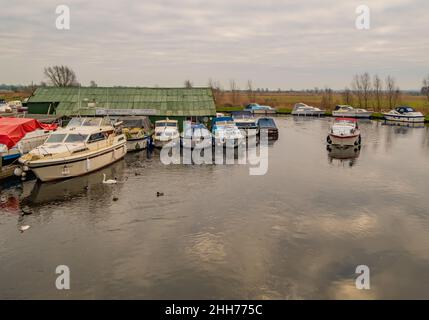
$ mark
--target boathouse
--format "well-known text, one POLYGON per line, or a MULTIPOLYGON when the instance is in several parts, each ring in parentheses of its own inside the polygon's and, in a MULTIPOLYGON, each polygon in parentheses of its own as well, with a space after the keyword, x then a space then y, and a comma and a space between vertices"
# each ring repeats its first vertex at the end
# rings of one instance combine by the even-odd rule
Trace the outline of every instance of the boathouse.
POLYGON ((28 100, 27 105, 29 114, 40 114, 60 116, 102 116, 106 115, 119 116, 142 115, 149 116, 152 121, 166 118, 175 119, 180 123, 184 120, 198 120, 208 122, 216 113, 215 103, 213 93, 210 88, 156 88, 134 87, 39 87, 28 100))

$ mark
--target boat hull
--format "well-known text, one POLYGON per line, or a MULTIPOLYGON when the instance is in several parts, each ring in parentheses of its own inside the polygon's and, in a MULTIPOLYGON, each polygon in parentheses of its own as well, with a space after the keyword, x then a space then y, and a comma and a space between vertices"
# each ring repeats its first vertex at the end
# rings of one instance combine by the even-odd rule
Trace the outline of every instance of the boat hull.
POLYGON ((242 144, 244 140, 244 139, 240 138, 242 139, 213 139, 213 146, 217 147, 230 148, 236 148, 242 144))
POLYGON ((251 110, 252 114, 266 115, 271 114, 275 114, 278 112, 275 110, 266 110, 262 109, 260 110, 251 110))
POLYGON ((371 117, 373 113, 371 112, 364 112, 360 113, 350 112, 335 112, 335 111, 331 113, 334 117, 345 118, 365 118, 367 119, 371 117))
POLYGON ((153 141, 155 148, 162 148, 166 145, 172 142, 173 142, 172 145, 173 147, 176 146, 177 143, 181 143, 179 141, 179 139, 161 140, 154 139, 153 141))
POLYGON ((127 148, 125 143, 113 146, 93 154, 89 154, 85 157, 81 157, 76 159, 59 159, 48 161, 30 161, 25 163, 34 173, 38 179, 44 182, 70 178, 87 174, 107 166, 123 158, 127 152, 127 148))
POLYGON ((402 122, 413 123, 424 123, 425 121, 425 120, 424 116, 412 116, 400 115, 384 114, 385 119, 388 121, 402 122))
POLYGON ((149 144, 149 137, 143 137, 145 138, 137 139, 133 139, 127 140, 126 146, 127 144, 127 152, 130 152, 139 151, 147 148, 149 144))
POLYGON ((329 136, 328 143, 330 140, 330 144, 337 146, 355 146, 360 144, 360 134, 356 135, 340 136, 332 134, 330 134, 329 136))
POLYGON ((311 116, 320 117, 325 115, 325 112, 323 111, 293 111, 291 114, 294 116, 311 116))

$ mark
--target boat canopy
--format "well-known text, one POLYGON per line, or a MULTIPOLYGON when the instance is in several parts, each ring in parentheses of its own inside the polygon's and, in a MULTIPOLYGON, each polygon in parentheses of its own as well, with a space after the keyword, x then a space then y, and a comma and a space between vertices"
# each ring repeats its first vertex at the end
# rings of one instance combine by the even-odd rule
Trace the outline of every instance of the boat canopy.
POLYGON ((275 123, 274 119, 270 118, 259 118, 258 120, 258 124, 260 128, 277 128, 276 124, 275 123))
POLYGON ((272 110, 272 107, 263 105, 260 105, 256 103, 250 103, 252 104, 248 104, 245 108, 245 110, 272 110))
POLYGON ((150 130, 152 126, 150 121, 148 117, 144 116, 129 116, 127 117, 120 117, 116 120, 124 122, 123 123, 124 128, 143 128, 148 131, 150 130))
POLYGON ((5 117, 0 119, 0 144, 6 145, 9 149, 16 145, 27 133, 34 131, 38 129, 49 130, 55 130, 58 126, 55 124, 43 124, 38 121, 34 119, 24 118, 11 118, 5 117))
POLYGON ((213 118, 212 122, 212 126, 219 122, 233 122, 233 118, 228 116, 223 116, 225 117, 219 117, 213 118))
POLYGON ((232 111, 230 112, 233 118, 235 119, 248 118, 252 118, 253 116, 251 110, 241 110, 239 111, 232 111))
POLYGON ((415 112, 415 109, 411 108, 413 107, 405 106, 401 106, 397 108, 396 107, 396 111, 400 113, 406 113, 415 112))

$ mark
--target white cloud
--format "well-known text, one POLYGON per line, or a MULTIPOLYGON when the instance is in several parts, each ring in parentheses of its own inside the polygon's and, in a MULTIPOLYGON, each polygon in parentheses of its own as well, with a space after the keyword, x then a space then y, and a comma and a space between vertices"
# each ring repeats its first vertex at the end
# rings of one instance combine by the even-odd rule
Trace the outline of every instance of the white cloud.
POLYGON ((199 1, 195 0, 133 1, 65 1, 71 10, 71 31, 55 30, 55 8, 58 1, 48 0, 38 5, 26 0, 4 3, 0 12, 0 38, 3 47, 0 51, 0 82, 19 83, 42 80, 43 66, 60 63, 72 66, 83 84, 93 79, 104 85, 182 85, 184 78, 192 78, 196 84, 205 85, 209 77, 226 81, 232 77, 243 83, 251 77, 256 86, 278 88, 301 88, 328 85, 339 88, 348 85, 353 73, 367 71, 384 75, 394 67, 397 80, 403 88, 418 88, 421 81, 420 77, 429 71, 429 42, 425 36, 429 26, 427 15, 429 4, 423 0, 373 0, 366 3, 371 8, 371 30, 359 31, 354 28, 355 8, 363 2, 354 0, 342 1, 253 1, 237 0, 199 1), (409 70, 422 70, 421 74, 409 70))

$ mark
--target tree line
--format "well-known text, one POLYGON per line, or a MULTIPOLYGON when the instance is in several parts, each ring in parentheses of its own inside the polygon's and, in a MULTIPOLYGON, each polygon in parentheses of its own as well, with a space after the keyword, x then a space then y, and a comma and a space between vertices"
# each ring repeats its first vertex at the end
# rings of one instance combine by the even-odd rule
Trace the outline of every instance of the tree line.
MULTIPOLYGON (((340 92, 341 98, 343 104, 352 105, 366 109, 370 108, 379 111, 386 108, 391 109, 397 106, 401 99, 401 91, 394 77, 388 75, 384 80, 376 73, 373 77, 367 72, 360 74, 356 74, 353 78, 350 87, 346 87, 340 92)), ((268 91, 268 89, 255 88, 253 84, 252 80, 248 80, 244 89, 242 90, 234 79, 229 80, 229 89, 224 89, 219 81, 209 78, 208 85, 212 90, 216 98, 222 98, 227 91, 232 105, 238 105, 240 98, 243 94, 247 95, 247 100, 254 101, 259 93, 268 91)), ((44 67, 44 75, 48 82, 41 82, 40 85, 32 85, 31 87, 45 86, 49 85, 57 87, 61 87, 80 86, 76 74, 70 67, 62 65, 44 67)), ((328 109, 333 106, 334 100, 334 90, 328 87, 323 89, 315 88, 312 90, 306 91, 321 95, 321 107, 328 109)), ((422 80, 422 86, 420 93, 426 97, 429 103, 429 74, 422 80)), ((193 84, 191 80, 184 80, 184 87, 188 88, 192 88, 193 84)), ((91 80, 90 87, 97 87, 96 81, 91 80)), ((279 93, 284 91, 278 89, 279 93)))

